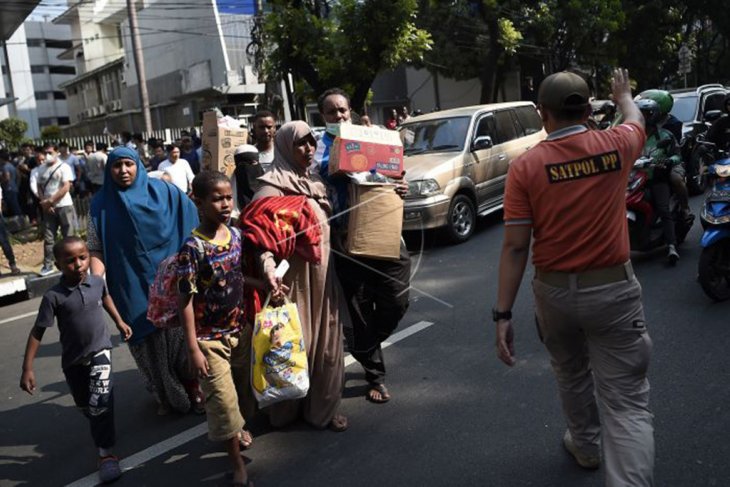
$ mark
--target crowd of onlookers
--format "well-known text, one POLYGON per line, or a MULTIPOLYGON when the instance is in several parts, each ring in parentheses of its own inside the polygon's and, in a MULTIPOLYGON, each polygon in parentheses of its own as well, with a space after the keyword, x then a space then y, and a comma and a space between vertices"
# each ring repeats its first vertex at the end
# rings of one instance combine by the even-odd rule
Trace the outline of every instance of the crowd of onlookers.
MULTIPOLYGON (((152 137, 145 140, 142 134, 125 132, 108 143, 86 141, 82 150, 65 142, 37 144, 24 143, 16 153, 0 149, 0 198, 3 218, 15 220, 14 228, 39 224, 39 232, 45 239, 44 263, 39 272, 43 276, 53 272, 51 249, 59 230, 62 237, 78 233, 85 228, 85 220, 88 214, 90 197, 102 187, 104 180, 104 169, 110 151, 122 146, 135 150, 150 177, 167 180, 189 195, 192 189, 192 180, 203 168, 203 151, 201 138, 195 129, 181 131, 180 136, 173 141, 165 141, 152 137)), ((263 170, 268 169, 273 161, 273 136, 276 126, 274 113, 263 111, 254 115, 252 136, 263 170)), ((0 242, 12 273, 20 274, 9 239, 5 220, 0 219, 0 242)))

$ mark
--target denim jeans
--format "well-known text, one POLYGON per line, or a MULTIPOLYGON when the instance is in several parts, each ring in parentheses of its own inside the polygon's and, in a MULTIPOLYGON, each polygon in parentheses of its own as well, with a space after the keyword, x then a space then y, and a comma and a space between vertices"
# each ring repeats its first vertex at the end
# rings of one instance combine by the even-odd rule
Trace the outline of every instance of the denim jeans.
POLYGON ((9 241, 9 237, 6 229, 4 219, 0 214, 0 245, 7 260, 10 266, 14 266, 16 262, 13 250, 11 245, 9 241))

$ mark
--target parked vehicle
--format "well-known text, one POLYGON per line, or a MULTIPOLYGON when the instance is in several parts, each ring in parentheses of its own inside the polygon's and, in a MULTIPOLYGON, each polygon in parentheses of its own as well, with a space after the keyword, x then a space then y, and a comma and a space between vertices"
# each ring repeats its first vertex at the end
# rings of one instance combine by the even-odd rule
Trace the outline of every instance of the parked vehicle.
POLYGON ((719 84, 707 84, 699 87, 670 91, 674 99, 674 105, 670 113, 682 122, 682 136, 680 141, 682 158, 687 171, 687 184, 690 194, 694 195, 703 193, 707 186, 703 170, 707 161, 697 151, 697 136, 706 132, 712 122, 707 118, 708 113, 718 110, 722 110, 726 94, 730 92, 727 88, 719 84))
POLYGON ((464 242, 471 236, 475 228, 477 217, 502 209, 506 176, 510 161, 522 154, 547 136, 533 102, 512 102, 468 107, 436 112, 420 116, 405 123, 399 128, 404 147, 404 162, 409 189, 405 202, 404 217, 404 231, 442 228, 453 243, 464 242))
MULTIPOLYGON (((626 194, 627 217, 631 250, 645 252, 667 245, 662 228, 662 221, 652 203, 649 171, 660 169, 662 161, 658 161, 651 152, 649 155, 640 157, 634 164, 634 168, 630 174, 626 194)), ((670 210, 674 222, 677 244, 682 244, 694 221, 694 214, 685 218, 677 197, 671 194, 670 205, 670 210)), ((673 142, 669 140, 661 140, 654 151, 665 148, 673 142)))
POLYGON ((730 158, 723 152, 721 158, 716 161, 707 169, 713 182, 712 190, 706 197, 700 217, 704 232, 701 241, 702 251, 699 262, 698 271, 698 277, 701 287, 708 296, 716 301, 722 301, 730 299, 730 158))

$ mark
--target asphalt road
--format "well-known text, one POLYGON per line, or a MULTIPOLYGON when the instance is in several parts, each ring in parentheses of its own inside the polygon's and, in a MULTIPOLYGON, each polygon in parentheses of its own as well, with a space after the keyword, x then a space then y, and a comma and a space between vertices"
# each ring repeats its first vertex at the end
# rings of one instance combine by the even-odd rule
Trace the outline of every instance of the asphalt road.
MULTIPOLYGON (((515 306, 518 364, 510 369, 496 360, 489 311, 496 295, 497 267, 502 231, 498 216, 482 221, 473 239, 459 246, 447 246, 429 236, 421 252, 419 237, 408 238, 418 266, 409 311, 400 329, 421 322, 435 323, 386 349, 392 402, 377 406, 364 401, 362 374, 357 364, 349 366, 342 410, 350 418, 350 430, 339 434, 298 425, 283 431, 269 431, 261 421, 255 422, 255 447, 245 453, 250 472, 258 487, 361 486, 602 486, 602 473, 580 470, 560 443, 565 428, 548 359, 535 331, 531 291, 527 277, 515 306)), ((635 268, 643 287, 647 321, 654 344, 651 377, 657 448, 656 485, 666 487, 730 486, 730 366, 726 357, 730 344, 729 304, 712 304, 695 281, 700 232, 697 224, 681 249, 681 260, 676 268, 665 268, 662 259, 635 259, 635 268)), ((60 350, 56 331, 47 333, 35 366, 40 389, 32 398, 19 390, 18 381, 24 345, 33 317, 1 323, 6 319, 36 310, 38 299, 0 309, 0 485, 65 485, 95 472, 95 454, 84 418, 74 410, 60 367, 60 350)), ((115 346, 114 355, 118 455, 128 458, 141 451, 148 460, 126 473, 116 486, 226 485, 228 466, 224 453, 194 429, 203 419, 194 415, 157 417, 153 400, 145 391, 125 345, 115 346), (168 450, 164 441, 186 431, 194 438, 168 450)))

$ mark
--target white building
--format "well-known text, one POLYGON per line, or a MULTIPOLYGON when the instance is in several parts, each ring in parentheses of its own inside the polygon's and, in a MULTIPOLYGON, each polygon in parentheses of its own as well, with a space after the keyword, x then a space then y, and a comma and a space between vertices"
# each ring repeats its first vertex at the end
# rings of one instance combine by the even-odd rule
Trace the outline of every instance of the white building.
MULTIPOLYGON (((143 50, 153 129, 198 126, 201 122, 202 112, 214 106, 222 108, 225 113, 235 116, 253 112, 257 95, 265 93, 265 86, 259 83, 247 61, 245 48, 249 41, 251 24, 256 2, 252 0, 201 0, 193 4, 182 4, 177 0, 138 0, 136 4, 140 36, 143 50)), ((124 131, 141 132, 144 128, 128 18, 125 1, 85 0, 74 4, 53 22, 71 25, 73 39, 81 39, 63 58, 76 60, 77 77, 63 85, 69 100, 71 126, 66 132, 70 135, 100 134, 104 129, 115 134, 124 131)))
POLYGON ((66 26, 55 25, 47 22, 26 21, 15 31, 6 44, 5 55, 0 57, 2 72, 0 83, 0 93, 16 100, 0 108, 0 118, 16 116, 26 121, 29 127, 26 136, 34 138, 40 137, 42 128, 53 125, 69 125, 69 117, 66 96, 61 86, 66 81, 75 77, 74 63, 58 59, 59 54, 71 46, 71 30, 66 26))

